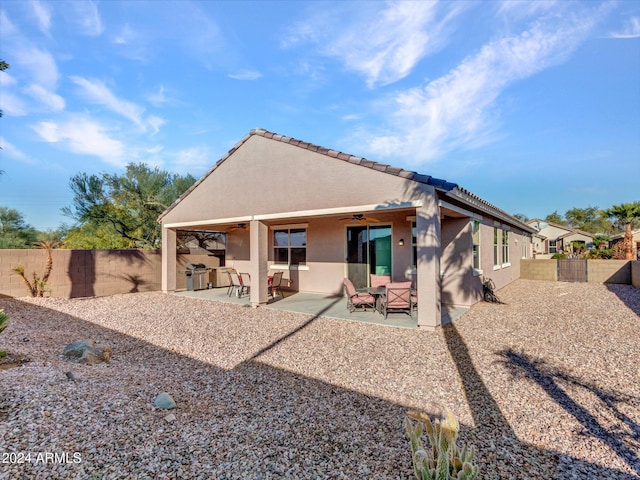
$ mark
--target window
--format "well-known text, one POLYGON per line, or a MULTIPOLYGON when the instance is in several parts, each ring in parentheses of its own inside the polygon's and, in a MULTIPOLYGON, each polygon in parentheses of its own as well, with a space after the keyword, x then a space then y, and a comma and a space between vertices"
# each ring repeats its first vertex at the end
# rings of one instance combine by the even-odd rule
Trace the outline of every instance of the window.
POLYGON ((505 229, 502 232, 502 259, 503 265, 508 264, 509 264, 509 231, 505 229))
POLYGON ((417 268, 417 224, 414 220, 414 222, 412 222, 412 238, 411 242, 412 250, 412 264, 413 268, 417 268))
POLYGON ((549 253, 557 253, 557 241, 555 240, 549 240, 549 253))
POLYGON ((473 253, 473 267, 476 271, 481 269, 480 264, 480 222, 477 220, 472 220, 472 231, 473 253))
POLYGON ((493 265, 494 263, 494 268, 500 266, 499 257, 499 230, 497 226, 494 226, 494 237, 493 242, 494 258, 493 265))
POLYGON ((306 247, 307 243, 306 234, 306 229, 302 228, 292 228, 290 229, 280 229, 274 230, 274 261, 276 264, 295 265, 306 265, 306 247))

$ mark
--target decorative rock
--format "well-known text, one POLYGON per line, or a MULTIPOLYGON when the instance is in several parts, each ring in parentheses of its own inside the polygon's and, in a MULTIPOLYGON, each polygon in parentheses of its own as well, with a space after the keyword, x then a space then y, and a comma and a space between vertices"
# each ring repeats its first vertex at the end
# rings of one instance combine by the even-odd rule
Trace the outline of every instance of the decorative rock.
POLYGON ((154 401, 154 405, 162 409, 170 410, 175 408, 176 406, 175 402, 169 394, 165 392, 163 392, 158 395, 154 401))
POLYGON ((68 380, 73 381, 75 381, 75 377, 71 371, 66 371, 65 374, 68 380))
POLYGON ((164 417, 165 421, 169 422, 170 423, 176 420, 176 416, 172 413, 164 417))
POLYGON ((73 342, 64 348, 63 355, 72 361, 85 364, 93 365, 109 361, 111 356, 110 345, 99 345, 92 339, 86 339, 73 342))

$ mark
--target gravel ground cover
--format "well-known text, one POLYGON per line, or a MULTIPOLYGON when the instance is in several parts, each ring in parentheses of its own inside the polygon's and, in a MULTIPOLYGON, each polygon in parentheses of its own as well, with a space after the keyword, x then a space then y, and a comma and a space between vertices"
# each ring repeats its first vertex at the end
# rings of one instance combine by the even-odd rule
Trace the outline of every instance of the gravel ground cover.
POLYGON ((519 280, 498 292, 502 305, 479 303, 452 325, 435 332, 354 323, 268 309, 258 309, 155 293, 140 293, 88 299, 0 299, 0 305, 10 316, 10 325, 0 337, 1 348, 30 357, 30 363, 0 371, 0 479, 274 479, 278 478, 385 479, 412 478, 412 466, 402 421, 409 408, 437 415, 449 407, 461 422, 461 441, 475 445, 482 479, 640 479, 640 391, 638 367, 640 331, 640 291, 630 286, 556 283, 519 280), (73 364, 61 356, 64 345, 86 337, 112 346, 112 362, 91 366, 73 364), (178 406, 170 411, 155 408, 152 401, 161 392, 169 392, 178 406))

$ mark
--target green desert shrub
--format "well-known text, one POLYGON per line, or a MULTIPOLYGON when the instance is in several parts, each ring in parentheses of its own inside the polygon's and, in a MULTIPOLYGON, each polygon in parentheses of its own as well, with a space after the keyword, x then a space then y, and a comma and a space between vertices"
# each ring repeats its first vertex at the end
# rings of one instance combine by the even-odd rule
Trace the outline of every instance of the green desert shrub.
POLYGON ((419 480, 471 480, 477 478, 479 470, 473 463, 475 451, 472 446, 469 450, 466 445, 460 449, 457 443, 459 424, 453 413, 448 412, 446 418, 433 421, 426 414, 418 412, 409 412, 405 420, 406 433, 411 443, 412 456, 415 476, 419 480), (424 433, 430 444, 425 447, 422 440, 424 433))

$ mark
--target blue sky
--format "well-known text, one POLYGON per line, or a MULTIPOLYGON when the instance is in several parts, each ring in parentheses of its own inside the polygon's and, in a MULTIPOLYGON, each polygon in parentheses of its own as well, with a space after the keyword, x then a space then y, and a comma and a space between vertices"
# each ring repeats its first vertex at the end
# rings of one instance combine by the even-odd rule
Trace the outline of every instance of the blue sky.
POLYGON ((57 228, 62 222, 71 223, 59 210, 72 202, 69 179, 77 173, 123 172, 128 162, 144 162, 170 171, 199 177, 253 128, 258 127, 359 156, 450 180, 509 212, 535 217, 576 207, 601 206, 640 200, 640 1, 597 2, 545 1, 303 2, 164 1, 160 2, 5 0, 0 5, 0 57, 12 66, 0 75, 0 170, 0 205, 22 211, 26 222, 39 229, 57 228))

